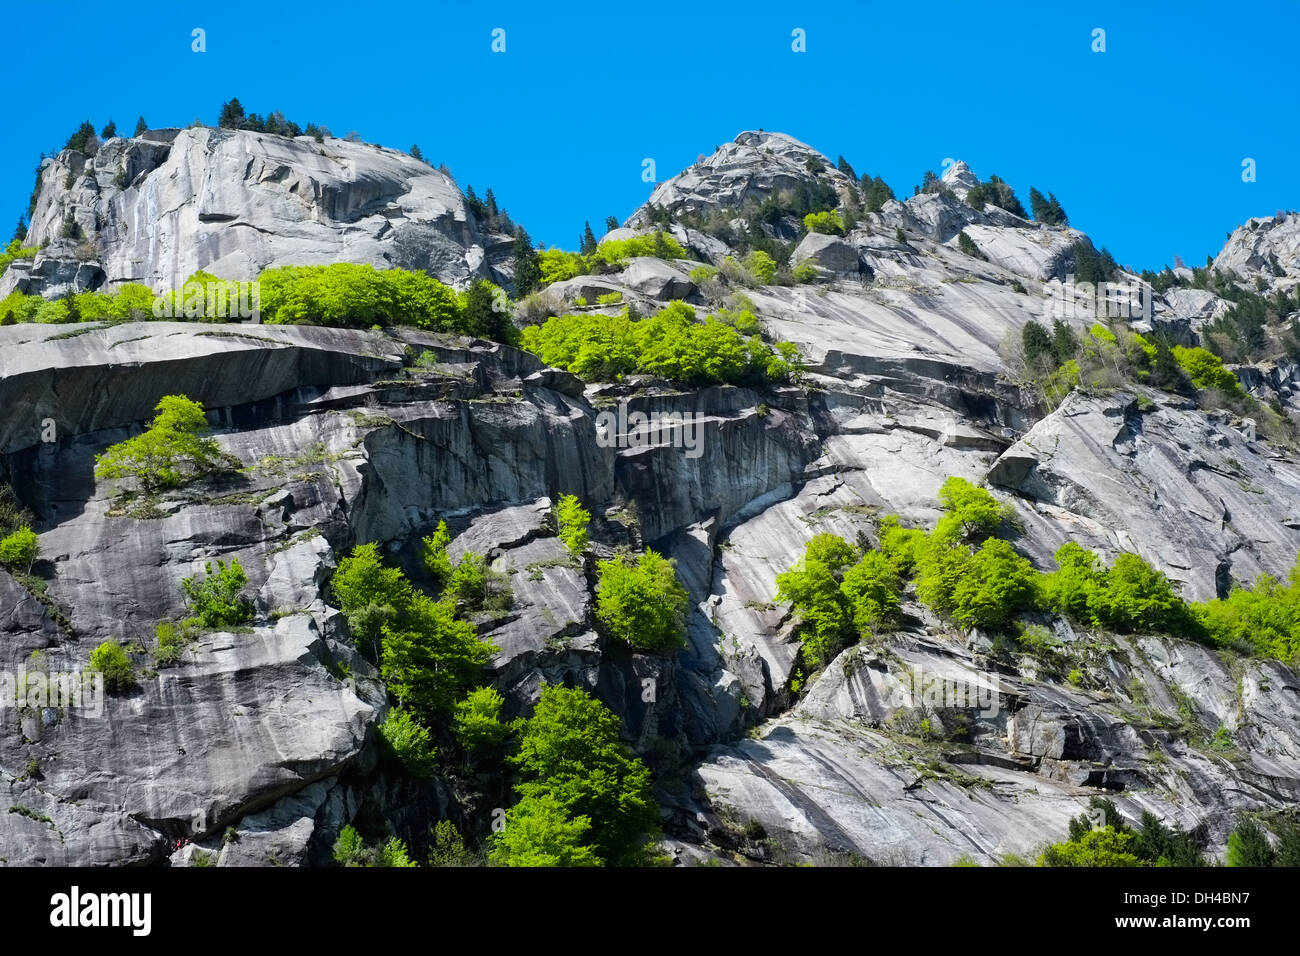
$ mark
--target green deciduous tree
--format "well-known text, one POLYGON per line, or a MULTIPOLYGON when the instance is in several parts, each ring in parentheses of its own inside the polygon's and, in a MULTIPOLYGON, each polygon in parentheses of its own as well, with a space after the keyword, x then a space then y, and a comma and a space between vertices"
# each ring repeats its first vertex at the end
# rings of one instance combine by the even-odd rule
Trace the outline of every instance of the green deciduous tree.
POLYGON ((614 713, 581 689, 545 686, 532 716, 525 722, 517 753, 511 760, 521 776, 515 790, 524 800, 552 797, 572 822, 584 817, 591 821, 588 841, 602 861, 613 866, 643 862, 649 838, 658 830, 658 813, 651 791, 649 771, 620 740, 620 720, 614 713))
POLYGON ((1113 827, 1108 826, 1086 832, 1078 839, 1050 847, 1039 857, 1039 865, 1049 867, 1136 867, 1142 865, 1142 860, 1132 852, 1133 834, 1117 832, 1113 827))
POLYGON ((549 793, 524 798, 506 812, 504 828, 495 835, 488 859, 496 865, 511 867, 583 867, 602 866, 603 862, 594 848, 582 842, 592 827, 588 816, 571 817, 558 799, 549 793))
POLYGON ((182 590, 185 594, 190 611, 201 627, 216 628, 240 626, 253 620, 253 605, 241 593, 247 582, 246 574, 237 558, 232 558, 229 565, 220 560, 216 562, 215 572, 211 562, 205 563, 205 578, 189 577, 182 580, 182 590))
POLYGON ((510 725, 499 720, 505 698, 493 687, 481 687, 472 691, 456 705, 453 717, 453 730, 458 742, 466 751, 491 753, 501 747, 510 732, 510 725))
POLYGON ((451 576, 452 570, 451 560, 447 550, 451 537, 445 521, 440 521, 433 535, 423 537, 421 556, 425 570, 438 588, 445 586, 451 576))
POLYGON ((591 518, 590 512, 583 508, 579 499, 574 495, 562 495, 556 505, 555 512, 558 528, 558 535, 570 552, 575 555, 580 555, 586 546, 588 538, 588 528, 591 518))
POLYGON ((156 407, 156 415, 145 433, 112 446, 96 457, 95 477, 113 479, 134 478, 145 492, 174 487, 215 470, 223 460, 216 441, 200 437, 208 428, 201 404, 181 395, 164 396, 156 407))
POLYGON ((596 594, 596 617, 609 635, 637 649, 661 653, 670 653, 685 645, 686 623, 689 595, 677 579, 675 561, 661 556, 652 550, 647 550, 633 563, 620 557, 598 563, 599 581, 596 594))
POLYGON ((1012 517, 1014 512, 1010 507, 1002 505, 987 491, 960 477, 952 476, 945 480, 939 491, 939 499, 946 513, 935 526, 934 537, 941 541, 976 541, 995 533, 1001 525, 1012 517))
POLYGON ((423 720, 450 712, 463 689, 474 684, 494 651, 493 647, 479 640, 474 625, 456 617, 454 605, 446 601, 436 601, 419 593, 412 595, 404 613, 382 627, 381 674, 389 689, 405 707, 409 707, 423 720))
POLYGON ((429 732, 412 713, 401 708, 393 708, 377 729, 378 738, 385 753, 404 768, 410 775, 418 779, 428 778, 434 774, 436 766, 436 749, 431 740, 429 732))
POLYGON ((23 526, 0 539, 0 565, 12 571, 30 572, 31 567, 39 555, 40 547, 38 535, 27 526, 23 526))
POLYGON ((91 652, 89 660, 89 669, 103 675, 105 689, 112 694, 130 689, 136 683, 134 667, 124 647, 117 641, 110 640, 102 643, 91 652))

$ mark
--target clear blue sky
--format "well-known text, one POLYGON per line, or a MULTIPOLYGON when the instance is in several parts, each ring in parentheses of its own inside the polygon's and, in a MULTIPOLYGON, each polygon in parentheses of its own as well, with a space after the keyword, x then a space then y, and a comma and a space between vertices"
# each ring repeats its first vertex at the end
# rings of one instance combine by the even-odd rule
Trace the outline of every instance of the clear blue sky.
POLYGON ((1294 0, 1250 2, 949 2, 701 3, 688 9, 657 3, 390 3, 139 2, 117 9, 99 3, 50 1, 9 5, 0 39, 0 57, 10 78, 0 179, 7 205, 4 239, 27 202, 39 153, 59 147, 84 117, 100 127, 110 118, 129 133, 140 114, 154 127, 216 121, 221 101, 236 95, 251 113, 278 109, 301 124, 312 121, 396 148, 418 143, 428 160, 447 163, 462 186, 488 187, 535 239, 572 248, 586 219, 599 231, 607 214, 624 219, 649 195, 640 161, 652 156, 663 180, 745 129, 782 130, 887 181, 903 196, 946 157, 964 158, 982 178, 997 172, 1026 200, 1030 184, 1056 193, 1075 224, 1134 267, 1158 267, 1179 253, 1191 265, 1220 249, 1226 232, 1249 217, 1300 206, 1300 73, 1294 66, 1300 7, 1294 0), (207 53, 191 52, 191 29, 206 29, 207 53), (1107 53, 1091 53, 1091 31, 1106 29, 1107 53), (506 29, 506 53, 491 53, 491 30, 506 29), (791 30, 806 30, 807 53, 791 52, 791 30), (1257 182, 1241 182, 1244 157, 1257 161, 1257 182))

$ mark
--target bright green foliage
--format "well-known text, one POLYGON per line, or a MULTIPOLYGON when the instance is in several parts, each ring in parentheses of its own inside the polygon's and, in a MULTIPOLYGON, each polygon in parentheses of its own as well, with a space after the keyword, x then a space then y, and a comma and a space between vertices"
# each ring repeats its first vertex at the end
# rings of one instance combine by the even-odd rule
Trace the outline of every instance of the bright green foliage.
POLYGON ((494 838, 489 857, 494 865, 512 867, 581 867, 602 866, 603 862, 594 848, 581 842, 592 826, 588 816, 569 817, 563 804, 553 795, 544 793, 523 799, 506 813, 505 826, 494 838))
POLYGON ((152 292, 142 285, 129 284, 112 293, 98 292, 86 292, 49 301, 39 295, 27 295, 14 291, 0 301, 0 325, 31 322, 53 324, 104 319, 149 318, 154 297, 152 292))
POLYGON ((160 622, 154 627, 157 644, 153 652, 155 666, 162 667, 177 663, 188 646, 195 642, 200 635, 193 618, 177 623, 168 621, 160 622))
POLYGON ((860 555, 858 550, 839 536, 828 533, 821 533, 814 536, 808 543, 805 550, 805 559, 820 562, 833 571, 838 572, 857 561, 860 555))
POLYGON ((522 799, 552 797, 573 822, 585 816, 590 820, 589 842, 602 862, 613 865, 633 864, 644 861, 647 838, 658 830, 658 812, 651 793, 650 772, 619 739, 620 720, 613 712, 579 688, 545 686, 532 716, 525 723, 517 754, 510 759, 521 775, 515 790, 522 799))
POLYGON ((40 546, 38 535, 26 525, 0 539, 0 565, 15 571, 28 572, 39 555, 40 546))
POLYGON ((1040 865, 1057 866, 1204 866, 1206 862, 1203 856, 1204 834, 1201 830, 1185 831, 1180 827, 1169 827, 1148 811, 1143 811, 1139 827, 1135 830, 1125 822, 1112 801, 1094 796, 1089 802, 1090 810, 1101 812, 1103 829, 1095 830, 1089 815, 1079 815, 1069 821, 1068 842, 1051 847, 1040 861, 1040 865), (1104 862, 1116 853, 1122 854, 1115 863, 1104 862))
POLYGON ((987 491, 972 484, 963 478, 953 476, 946 479, 939 491, 940 502, 946 513, 936 526, 934 536, 937 540, 947 542, 963 540, 977 541, 994 533, 1004 521, 1009 520, 1013 513, 1009 506, 1003 506, 987 491))
POLYGON ((888 515, 881 519, 878 532, 881 552, 890 562, 900 576, 911 574, 919 558, 928 544, 928 536, 923 530, 903 528, 897 515, 888 515))
POLYGON ((117 641, 110 640, 102 643, 91 652, 89 660, 89 669, 103 674, 105 688, 110 692, 117 692, 126 690, 136 685, 134 667, 124 647, 117 641))
POLYGON ((221 461, 221 452, 215 440, 198 437, 208 428, 202 405, 181 395, 164 396, 155 407, 157 413, 146 432, 112 446, 96 457, 95 474, 97 478, 119 479, 128 477, 136 479, 146 492, 175 487, 216 469, 221 461))
POLYGON ((599 581, 597 587, 596 617, 609 635, 637 649, 660 653, 670 653, 685 645, 686 623, 689 594, 676 578, 676 561, 661 556, 652 550, 647 550, 633 563, 618 557, 598 563, 599 581))
POLYGON ((486 558, 474 552, 465 552, 453 570, 443 593, 443 599, 452 602, 463 612, 494 611, 499 612, 508 610, 513 602, 513 593, 506 575, 492 569, 486 558))
POLYGON ((1115 333, 1100 323, 1094 323, 1089 330, 1090 335, 1099 342, 1108 343, 1113 345, 1118 343, 1115 333))
POLYGON ((799 614, 799 632, 803 661, 811 670, 826 665, 842 647, 848 635, 852 614, 847 598, 841 588, 839 569, 807 553, 802 561, 789 570, 777 576, 777 600, 791 605, 799 614))
POLYGON ((369 854, 359 833, 354 827, 348 825, 343 827, 333 847, 333 858, 339 865, 348 867, 368 866, 369 854))
POLYGON ((1134 838, 1131 834, 1118 832, 1111 825, 1099 829, 1086 831, 1079 839, 1049 847, 1039 858, 1038 865, 1048 867, 1135 867, 1143 865, 1141 860, 1131 851, 1134 838))
MULTIPOLYGON (((253 316, 259 307, 260 301, 257 284, 221 279, 214 274, 200 270, 185 280, 181 287, 152 298, 148 315, 139 317, 175 320, 204 321, 223 321, 253 316)), ((87 303, 93 307, 111 308, 111 302, 87 303)))
POLYGON ((1104 577, 1104 586, 1099 592, 1094 617, 1116 631, 1156 631, 1179 633, 1191 624, 1185 604, 1163 572, 1153 568, 1137 555, 1126 553, 1118 556, 1104 577))
POLYGON ((1276 856, 1263 831, 1256 822, 1248 818, 1243 818, 1229 836, 1227 847, 1226 862, 1229 867, 1264 867, 1273 866, 1276 860, 1276 856))
POLYGON ((1231 394, 1245 394, 1236 376, 1223 366, 1222 358, 1201 347, 1193 347, 1173 346, 1171 350, 1179 365, 1186 371, 1192 382, 1199 389, 1215 388, 1231 394))
POLYGON ((745 269, 758 284, 768 284, 776 277, 777 265, 774 259, 767 253, 756 248, 746 256, 743 262, 745 269))
POLYGON ((34 258, 38 251, 38 247, 24 247, 19 239, 15 238, 5 247, 3 253, 0 253, 0 276, 6 269, 15 259, 34 258))
POLYGON ((813 282, 819 277, 820 273, 817 267, 808 262, 804 262, 796 266, 792 271, 792 276, 797 283, 804 284, 813 282))
POLYGON ((874 632, 895 621, 899 613, 902 584, 896 569, 887 557, 879 551, 867 551, 858 563, 845 572, 840 589, 848 600, 854 623, 862 634, 874 632))
POLYGON ((675 238, 665 233, 660 232, 650 235, 638 236, 621 240, 605 240, 599 243, 594 258, 612 267, 622 267, 632 257, 651 256, 666 259, 681 259, 686 257, 686 251, 675 238))
POLYGON ((347 825, 342 830, 333 847, 333 857, 336 863, 345 867, 414 867, 418 865, 409 857, 405 843, 394 836, 373 849, 366 847, 362 838, 354 827, 347 825))
POLYGON ((477 639, 475 625, 456 617, 454 605, 447 601, 435 601, 417 592, 410 598, 408 606, 382 628, 381 674, 389 689, 405 707, 409 707, 424 720, 450 711, 464 688, 474 684, 494 651, 492 646, 477 639))
POLYGON ((650 235, 637 236, 627 239, 602 241, 590 252, 568 252, 558 249, 547 249, 537 255, 541 284, 547 284, 597 272, 611 271, 625 267, 630 258, 644 256, 665 259, 681 259, 686 257, 686 251, 673 237, 661 232, 650 235))
POLYGON ((706 265, 702 265, 694 268, 689 272, 689 279, 698 286, 702 286, 706 282, 718 275, 718 269, 712 266, 706 265))
POLYGON ((354 636, 373 649, 378 647, 385 625, 397 619, 408 609, 413 596, 413 589, 400 570, 383 567, 376 543, 355 546, 351 555, 341 560, 331 582, 331 587, 354 636))
POLYGON ((588 527, 592 514, 583 508, 579 499, 573 495, 562 495, 558 502, 555 510, 559 536, 571 553, 579 556, 585 548, 588 540, 588 527))
POLYGON ((1098 593, 1104 586, 1104 569, 1100 568, 1097 555, 1074 542, 1066 542, 1054 555, 1060 570, 1043 576, 1041 582, 1041 593, 1045 608, 1070 619, 1099 626, 1099 622, 1094 622, 1093 615, 1100 606, 1098 593))
POLYGON ((615 305, 621 302, 624 294, 620 291, 613 291, 608 293, 597 295, 597 304, 602 306, 609 305, 615 305))
POLYGON ((377 867, 400 867, 405 868, 416 867, 417 863, 409 857, 407 848, 404 842, 395 837, 384 842, 378 849, 375 860, 373 865, 377 867))
POLYGON ((548 285, 554 282, 567 280, 588 273, 590 267, 587 258, 580 253, 568 252, 558 249, 547 249, 538 254, 537 260, 540 271, 540 282, 548 285))
POLYGON ((423 273, 375 270, 373 266, 340 263, 328 266, 289 266, 267 270, 260 275, 262 319, 268 323, 305 323, 325 325, 343 325, 408 324, 433 330, 448 330, 457 324, 459 304, 453 290, 423 273))
POLYGON ((444 586, 452 575, 452 565, 447 550, 451 537, 445 521, 440 521, 433 535, 422 538, 422 562, 426 571, 438 587, 444 586))
POLYGON ((461 867, 482 866, 483 858, 468 847, 463 836, 450 820, 441 820, 429 830, 429 845, 427 865, 431 867, 461 867))
POLYGON ((391 692, 427 726, 430 719, 449 712, 465 688, 473 685, 495 648, 477 639, 474 624, 456 617, 455 606, 449 601, 436 601, 415 591, 399 570, 383 567, 375 544, 355 546, 351 556, 342 560, 330 584, 355 636, 381 646, 380 671, 391 692))
POLYGON ((939 614, 946 616, 962 627, 995 630, 1004 627, 1014 613, 1034 606, 1037 594, 1037 574, 1027 560, 1018 555, 1006 541, 990 537, 974 553, 961 544, 945 545, 937 540, 918 564, 916 595, 939 614))
POLYGON ((251 603, 240 594, 247 583, 247 576, 238 559, 232 558, 229 566, 218 559, 215 574, 211 562, 205 564, 205 577, 201 579, 194 577, 184 578, 181 584, 191 613, 202 627, 209 628, 233 627, 245 624, 252 620, 253 610, 251 603))
POLYGON ((401 708, 391 709, 384 721, 377 729, 379 739, 388 755, 400 763, 411 776, 423 779, 433 775, 436 765, 436 749, 431 741, 429 731, 409 712, 401 708))
POLYGON ((777 577, 777 600, 789 603, 799 614, 799 632, 803 661, 811 671, 824 666, 854 637, 872 633, 894 622, 900 608, 902 584, 895 562, 882 552, 870 551, 863 553, 837 535, 822 533, 810 539, 801 562, 777 577))
POLYGON ((845 230, 844 224, 838 212, 832 210, 804 215, 803 221, 805 228, 811 232, 840 236, 844 236, 845 230))
POLYGON ((456 705, 453 720, 453 729, 458 742, 468 751, 492 752, 503 744, 510 731, 510 726, 499 719, 504 700, 503 696, 493 687, 480 687, 471 692, 456 705))
POLYGON ((1214 599, 1195 606, 1194 610, 1212 641, 1221 646, 1249 647, 1257 654, 1278 659, 1290 663, 1300 663, 1300 562, 1291 573, 1290 583, 1283 584, 1269 575, 1260 575, 1252 588, 1234 587, 1225 599, 1214 599))
POLYGON ((635 321, 624 314, 613 317, 597 314, 568 315, 549 318, 543 325, 524 328, 521 344, 548 364, 572 372, 589 381, 613 381, 630 374, 651 374, 692 386, 721 383, 752 384, 789 375, 789 369, 773 363, 776 358, 756 334, 747 339, 736 329, 712 317, 702 323, 697 322, 693 307, 676 301, 653 317, 635 321))

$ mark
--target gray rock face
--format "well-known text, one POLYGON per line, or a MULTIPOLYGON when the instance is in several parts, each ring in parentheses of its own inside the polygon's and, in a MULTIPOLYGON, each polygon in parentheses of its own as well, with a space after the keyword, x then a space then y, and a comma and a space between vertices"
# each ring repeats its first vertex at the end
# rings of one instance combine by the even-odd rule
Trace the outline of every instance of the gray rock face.
POLYGON ((1276 216, 1253 218, 1234 230, 1213 263, 1215 269, 1233 273, 1242 278, 1262 276, 1273 285, 1283 278, 1289 286, 1300 276, 1300 215, 1280 213, 1276 216))
MULTIPOLYGON (((751 131, 742 133, 731 143, 725 144, 707 158, 656 187, 647 203, 677 213, 699 213, 722 209, 734 209, 746 202, 758 202, 785 191, 800 188, 814 181, 822 181, 844 195, 850 184, 849 178, 836 169, 834 163, 807 145, 784 134, 751 131), (809 167, 822 167, 815 174, 809 167)), ((644 207, 628 219, 627 226, 641 228, 650 224, 644 207)))
MULTIPOLYGON (((510 256, 478 228, 457 186, 442 172, 395 150, 330 138, 319 144, 309 137, 290 138, 252 132, 198 127, 177 131, 166 143, 151 139, 110 139, 92 158, 69 150, 45 161, 41 189, 27 239, 28 244, 55 244, 65 219, 77 221, 85 236, 78 259, 96 261, 106 283, 141 282, 155 289, 175 287, 200 268, 229 279, 250 279, 272 266, 350 262, 425 270, 442 280, 460 285, 477 276, 502 279, 491 270, 510 256)), ((68 284, 43 273, 43 257, 36 258, 30 291, 50 295, 59 294, 68 284)), ((77 290, 97 284, 90 276, 77 290)))
MULTIPOLYGON (((1225 661, 1206 648, 1169 638, 1093 634, 1052 622, 1049 653, 998 660, 991 635, 957 633, 910 600, 900 630, 850 649, 819 674, 802 673, 791 613, 774 602, 777 578, 823 530, 871 545, 881 513, 924 527, 939 518, 937 491, 949 474, 983 482, 1017 510, 1023 530, 1014 545, 1044 569, 1067 538, 1103 552, 1137 551, 1201 599, 1261 572, 1284 575, 1300 550, 1300 469, 1274 446, 1241 435, 1244 424, 1155 391, 1073 394, 1050 415, 1011 378, 1006 344, 1045 314, 1044 283, 1070 270, 1074 230, 1039 228, 992 206, 978 213, 958 199, 975 181, 961 163, 944 177, 954 194, 914 197, 862 218, 847 239, 808 235, 792 258, 827 270, 817 285, 745 289, 771 339, 795 342, 807 364, 802 386, 678 390, 643 378, 592 387, 511 347, 413 332, 160 322, 0 328, 0 475, 38 515, 44 600, 0 569, 0 672, 79 669, 102 640, 125 640, 140 666, 139 686, 92 711, 33 700, 0 711, 0 769, 13 812, 0 813, 0 846, 8 862, 221 864, 321 864, 342 825, 377 809, 408 839, 443 818, 483 831, 488 811, 450 777, 416 787, 385 770, 373 736, 390 703, 373 664, 354 644, 327 581, 354 543, 376 541, 389 560, 418 578, 420 538, 447 520, 452 554, 481 553, 511 584, 510 608, 474 618, 497 651, 483 676, 505 694, 507 717, 528 713, 544 682, 586 687, 617 712, 636 751, 699 785, 663 795, 678 861, 701 861, 721 847, 761 861, 940 863, 1038 852, 1097 794, 1110 795, 1129 818, 1150 809, 1172 824, 1203 826, 1218 853, 1238 811, 1291 807, 1300 796, 1300 680, 1279 662, 1225 661), (93 474, 94 454, 138 431, 161 396, 180 392, 205 403, 219 445, 245 467, 160 497, 154 511, 129 512, 93 474), (671 658, 634 653, 603 638, 594 618, 597 559, 648 545, 673 558, 690 596, 687 647, 671 658), (155 625, 186 614, 180 584, 211 560, 239 558, 256 616, 246 632, 205 634, 172 665, 154 667, 155 625), (623 411, 692 415, 699 443, 635 443, 599 414, 623 411), (572 492, 594 513, 591 551, 577 559, 557 539, 551 504, 572 492), (964 227, 989 260, 970 259, 952 241, 964 227)), ((48 255, 5 276, 43 291, 188 271, 340 259, 427 268, 453 281, 488 272, 497 242, 478 233, 452 184, 410 158, 376 147, 200 130, 155 132, 49 161, 33 236, 48 239, 70 210, 90 240, 51 240, 48 255)), ((816 182, 847 194, 848 180, 809 147, 781 135, 748 133, 656 190, 653 202, 679 212, 735 212, 739 204, 816 182)), ((702 307, 717 290, 688 280, 693 261, 634 260, 623 270, 559 283, 546 294, 557 304, 617 291, 643 314, 681 297, 702 307)), ((1283 363, 1238 372, 1254 393, 1296 408, 1300 371, 1283 363)), ((734 252, 717 238, 676 226, 671 233, 702 262, 734 252)), ((1196 321, 1206 304, 1171 292, 1159 322, 1196 321)), ((652 228, 643 209, 613 239, 652 228)))
POLYGON ((1106 553, 1137 552, 1182 582, 1188 599, 1212 598, 1233 579, 1250 583, 1260 572, 1279 574, 1293 564, 1300 549, 1300 533, 1293 518, 1300 504, 1300 469, 1262 443, 1249 441, 1226 421, 1218 422, 1170 402, 1144 412, 1131 395, 1095 399, 1072 393, 1057 411, 1042 420, 994 463, 987 476, 991 483, 1013 491, 1029 504, 1021 510, 1042 546, 1071 539, 1090 542, 1106 553))
POLYGON ((857 250, 847 242, 835 236, 811 232, 800 242, 791 256, 791 265, 807 263, 827 272, 857 275, 861 269, 857 250))
POLYGON ((1300 726, 1293 696, 1294 675, 1274 663, 1251 662, 1239 688, 1231 672, 1211 651, 1182 642, 1146 638, 1122 642, 1089 673, 1107 675, 1105 690, 1093 692, 1010 678, 989 668, 962 643, 915 634, 891 635, 889 653, 853 647, 827 668, 794 711, 769 723, 752 739, 718 746, 696 771, 723 828, 758 825, 780 848, 777 859, 839 863, 852 856, 890 865, 949 865, 962 858, 995 865, 1008 853, 1033 859, 1046 843, 1063 839, 1069 818, 1083 812, 1090 798, 1102 791, 1134 823, 1144 810, 1185 828, 1204 827, 1212 850, 1221 852, 1234 812, 1289 806, 1300 794, 1300 765, 1292 755, 1300 726), (1229 762, 1207 745, 1221 726, 1250 758, 1244 763, 1229 762), (1197 728, 1192 745, 1162 727, 1187 719, 1197 728), (930 743, 915 743, 922 720, 930 743))

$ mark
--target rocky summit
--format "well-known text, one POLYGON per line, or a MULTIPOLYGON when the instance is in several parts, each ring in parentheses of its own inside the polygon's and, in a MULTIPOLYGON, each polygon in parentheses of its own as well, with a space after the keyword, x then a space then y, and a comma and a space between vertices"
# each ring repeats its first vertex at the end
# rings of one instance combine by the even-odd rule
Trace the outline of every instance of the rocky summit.
MULTIPOLYGON (((1300 352, 1289 337, 1300 307, 1300 215, 1283 212, 1243 223, 1207 267, 1133 274, 1046 204, 1026 211, 1008 184, 956 162, 908 196, 781 133, 749 131, 655 188, 647 203, 581 253, 539 252, 440 170, 396 150, 338 139, 197 126, 114 137, 45 159, 29 231, 0 283, 0 504, 39 536, 36 556, 0 559, 1 857, 12 864, 324 865, 347 858, 348 839, 428 861, 523 859, 508 835, 520 800, 550 807, 524 780, 549 688, 578 688, 612 716, 623 752, 649 770, 658 827, 643 827, 655 861, 684 865, 1029 863, 1072 837, 1071 821, 1104 805, 1135 830, 1149 814, 1217 860, 1243 819, 1261 819, 1274 842, 1300 799, 1300 641, 1252 642, 1264 619, 1225 641, 1235 599, 1284 592, 1300 551, 1300 352), (939 598, 922 560, 897 565, 896 607, 869 626, 840 621, 820 652, 818 606, 781 583, 814 565, 809 542, 832 534, 865 563, 900 527, 928 536, 959 511, 952 478, 998 516, 946 552, 969 560, 997 543, 1027 565, 1040 593, 997 621, 939 598), (421 598, 400 597, 491 647, 449 701, 419 710, 419 682, 403 671, 399 597, 352 608, 339 578, 366 545, 421 598), (506 334, 403 320, 411 298, 386 313, 315 313, 293 270, 344 263, 432 276, 467 310, 487 285, 506 334), (712 373, 670 373, 663 357, 624 368, 590 359, 602 339, 548 351, 563 321, 614 331, 677 322, 738 331, 737 345, 789 362, 770 377, 712 373), (153 483, 104 472, 109 450, 146 435, 165 396, 201 403, 212 467, 153 483), (261 283, 261 323, 90 312, 124 289, 179 290, 191 275, 261 283), (671 642, 655 644, 611 607, 616 573, 655 552, 687 595, 671 642), (1150 593, 1089 605, 1136 555, 1139 580, 1167 584, 1190 624, 1149 624, 1150 593), (1097 558, 1085 597, 1058 600, 1058 557, 1071 541, 1097 558), (498 692, 497 747, 476 743, 465 695, 478 686, 498 692), (222 617, 198 584, 237 564, 239 616, 222 617), (429 555, 477 572, 486 601, 452 597, 429 555), (419 714, 429 758, 417 771, 394 715, 419 714), (52 674, 99 678, 86 700, 59 698, 52 674), (566 533, 569 495, 588 515, 576 549, 566 533), (23 311, 63 303, 74 313, 28 322, 23 311), (109 667, 106 645, 121 652, 129 678, 109 667)), ((847 573, 829 564, 832 606, 847 573)))

